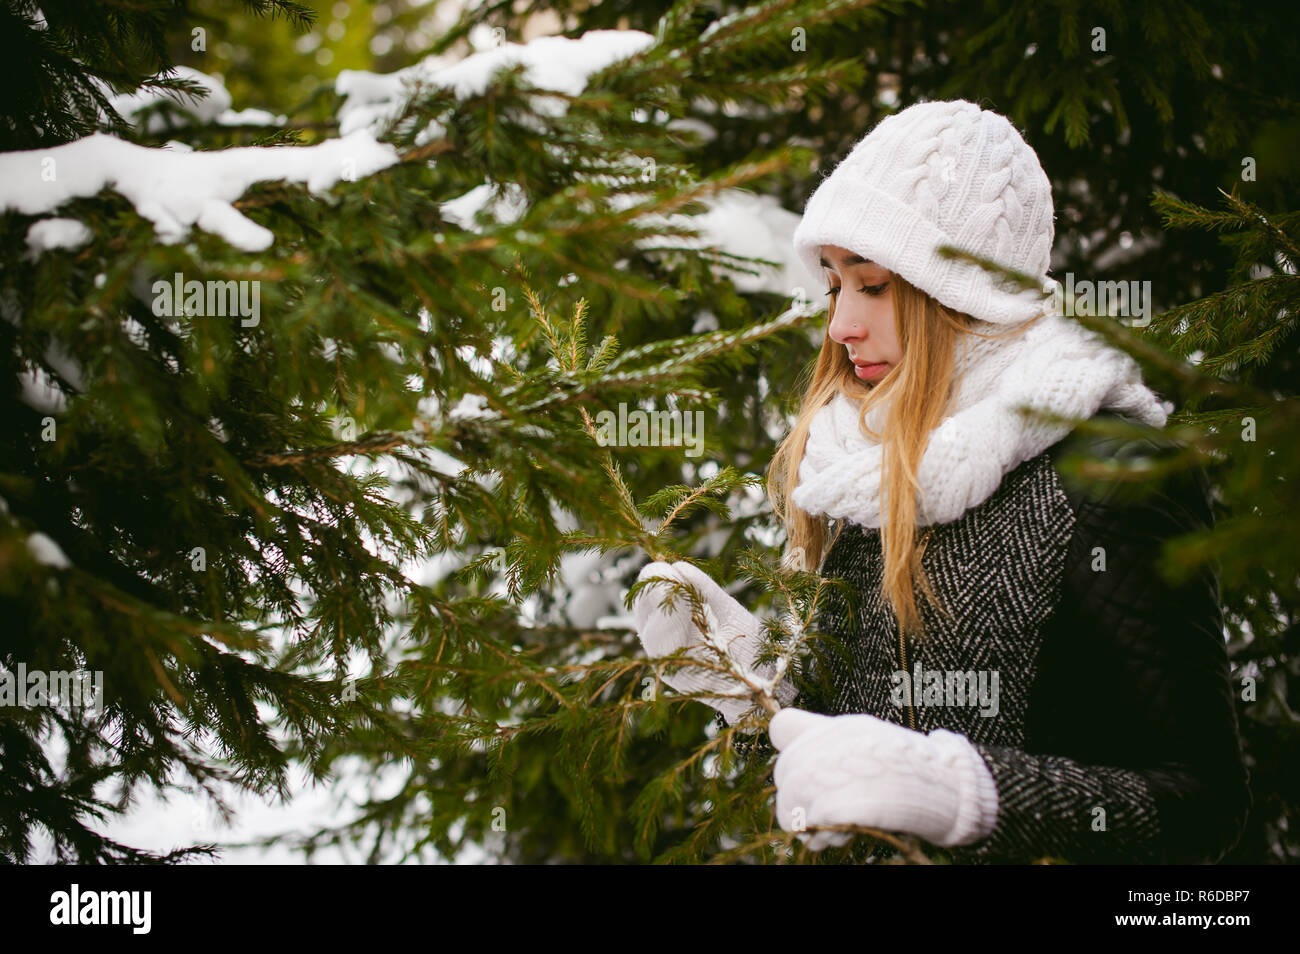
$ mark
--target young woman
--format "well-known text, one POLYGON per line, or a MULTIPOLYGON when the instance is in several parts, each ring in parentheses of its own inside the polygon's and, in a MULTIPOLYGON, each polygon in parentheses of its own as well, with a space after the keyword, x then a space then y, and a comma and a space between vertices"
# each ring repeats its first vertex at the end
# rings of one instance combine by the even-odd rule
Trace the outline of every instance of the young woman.
MULTIPOLYGON (((1088 493, 1065 479, 1058 463, 1070 451, 1123 460, 1159 455, 1172 447, 1165 441, 1083 439, 1077 423, 1099 416, 1163 427, 1171 407, 1144 386, 1136 363, 1032 292, 1010 290, 985 269, 935 252, 948 243, 1048 283, 1053 230, 1051 187, 1034 153, 1006 118, 963 101, 917 104, 880 122, 814 191, 793 239, 802 261, 828 284, 828 329, 793 430, 778 448, 769 470, 769 496, 787 531, 789 551, 825 577, 849 580, 857 599, 831 597, 813 628, 840 641, 843 653, 816 652, 796 686, 782 680, 768 734, 775 749, 776 818, 815 850, 849 842, 853 825, 910 833, 946 848, 958 862, 1210 863, 1234 847, 1252 804, 1229 677, 1217 577, 1209 568, 1178 585, 1167 584, 1156 566, 1165 540, 1214 523, 1205 474, 1197 468, 1141 499, 1117 481, 1104 494, 1088 493)), ((751 669, 761 623, 697 567, 650 563, 639 577, 678 581, 699 590, 736 659, 751 669)), ((677 604, 665 607, 661 583, 641 589, 634 606, 641 640, 653 657, 700 643, 702 636, 677 604)), ((753 706, 733 679, 707 669, 679 669, 665 680, 682 692, 696 692, 733 724, 753 706)))

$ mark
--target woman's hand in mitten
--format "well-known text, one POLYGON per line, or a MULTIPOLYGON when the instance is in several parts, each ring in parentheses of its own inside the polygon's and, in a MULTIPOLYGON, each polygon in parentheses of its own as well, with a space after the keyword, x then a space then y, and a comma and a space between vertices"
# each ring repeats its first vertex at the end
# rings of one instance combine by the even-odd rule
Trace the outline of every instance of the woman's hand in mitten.
MULTIPOLYGON (((774 769, 777 820, 784 830, 798 832, 818 826, 853 825, 913 834, 939 846, 967 845, 991 833, 997 817, 997 788, 982 757, 965 736, 939 728, 926 735, 868 714, 822 715, 788 707, 773 716, 768 728, 773 747, 780 752, 774 769)), ((824 831, 798 835, 814 851, 847 844, 855 835, 851 832, 824 831)))
MULTIPOLYGON (((760 644, 761 622, 705 573, 689 563, 679 561, 672 564, 653 562, 644 567, 638 577, 638 581, 653 577, 664 577, 694 588, 701 598, 705 617, 719 644, 745 673, 751 672, 760 644)), ((691 607, 685 593, 675 593, 671 609, 661 605, 668 587, 663 583, 646 585, 638 594, 633 605, 638 634, 649 656, 668 656, 685 647, 690 657, 717 666, 725 665, 717 654, 706 648, 703 635, 691 618, 691 607)), ((721 712, 728 723, 735 723, 752 705, 751 690, 735 676, 713 669, 683 666, 665 675, 664 681, 678 691, 728 695, 733 698, 704 697, 700 699, 721 712)))
MULTIPOLYGON (((663 604, 671 588, 663 582, 651 582, 641 589, 633 601, 632 608, 638 634, 647 653, 653 657, 669 655, 676 651, 702 642, 702 636, 690 617, 689 602, 681 591, 673 594, 671 608, 663 604)), ((642 567, 636 582, 659 577, 681 584, 686 583, 674 565, 659 560, 642 567)))

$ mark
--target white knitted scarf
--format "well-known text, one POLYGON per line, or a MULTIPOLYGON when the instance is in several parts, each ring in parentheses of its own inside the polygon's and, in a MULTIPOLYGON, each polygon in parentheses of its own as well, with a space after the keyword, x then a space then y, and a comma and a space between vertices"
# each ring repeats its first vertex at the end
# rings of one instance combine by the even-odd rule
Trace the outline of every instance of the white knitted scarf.
MULTIPOLYGON (((1111 409, 1155 427, 1163 427, 1174 405, 1160 400, 1143 382, 1137 362, 1074 319, 1050 313, 1023 332, 1001 338, 959 337, 953 372, 959 377, 955 405, 932 433, 918 468, 918 525, 940 524, 952 521, 992 496, 1007 473, 1064 438, 1074 426, 1068 420, 1084 421, 1102 409, 1111 409), (1053 423, 1017 412, 1017 407, 1031 407, 1069 419, 1064 423, 1053 423)), ((882 524, 881 477, 882 447, 858 429, 859 403, 840 393, 814 416, 792 498, 802 510, 875 528, 882 524)), ((884 433, 888 398, 867 414, 867 423, 876 433, 884 433)), ((981 333, 1007 334, 1008 326, 976 321, 974 328, 981 333)))

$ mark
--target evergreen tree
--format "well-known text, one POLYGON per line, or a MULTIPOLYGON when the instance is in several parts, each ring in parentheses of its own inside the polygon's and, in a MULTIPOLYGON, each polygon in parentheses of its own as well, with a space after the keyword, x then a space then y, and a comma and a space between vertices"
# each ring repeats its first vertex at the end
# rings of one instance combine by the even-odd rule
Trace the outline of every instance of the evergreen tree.
MULTIPOLYGON (((780 98, 786 76, 736 78, 734 66, 772 34, 757 15, 709 38, 717 63, 704 70, 690 51, 705 43, 685 13, 664 19, 658 35, 594 35, 579 57, 581 89, 553 89, 484 52, 477 84, 400 89, 395 77, 356 76, 334 96, 339 137, 288 126, 251 132, 211 105, 225 90, 191 73, 209 97, 130 96, 126 79, 98 106, 118 133, 5 154, 5 351, 10 380, 2 482, 6 669, 103 672, 103 710, 51 706, 2 709, 5 777, 0 826, 6 858, 27 859, 43 830, 63 860, 153 860, 156 856, 102 837, 94 823, 127 806, 139 785, 215 788, 223 780, 267 797, 284 792, 290 767, 302 764, 318 779, 351 762, 407 760, 412 777, 400 796, 365 811, 368 838, 398 830, 447 853, 484 837, 505 807, 520 857, 634 856, 630 840, 591 824, 602 799, 629 805, 672 748, 627 778, 549 775, 595 736, 584 700, 613 660, 639 691, 632 632, 571 626, 551 585, 566 553, 648 546, 660 557, 684 551, 701 527, 655 537, 634 520, 633 496, 609 497, 619 475, 594 438, 593 415, 621 404, 718 401, 701 377, 773 355, 810 311, 784 291, 739 295, 733 283, 765 272, 725 249, 699 248, 689 219, 709 209, 704 201, 811 158, 801 149, 765 149, 701 178, 689 162, 702 137, 680 124, 686 96, 780 98), (524 716, 554 723, 537 745, 504 745, 524 716), (592 316, 599 345, 587 352, 585 323, 548 317, 573 308, 592 316), (457 570, 428 584, 415 576, 439 555, 457 570), (234 292, 253 282, 258 313, 234 312, 234 292)), ((679 449, 653 448, 639 465, 638 486, 701 482, 705 512, 747 480, 704 460, 683 475, 679 449)), ((25 25, 31 46, 98 27, 48 8, 43 26, 25 25)), ((760 427, 743 406, 718 407, 710 430, 760 427)), ((66 119, 60 139, 87 131, 85 108, 66 119)))

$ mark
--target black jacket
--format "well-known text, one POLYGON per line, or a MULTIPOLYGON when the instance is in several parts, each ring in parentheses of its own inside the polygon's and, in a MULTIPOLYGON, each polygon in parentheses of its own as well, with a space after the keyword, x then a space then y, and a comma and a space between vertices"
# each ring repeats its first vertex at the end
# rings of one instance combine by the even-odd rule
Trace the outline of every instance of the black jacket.
POLYGON ((981 842, 947 850, 957 863, 1027 863, 1046 857, 1077 863, 1207 863, 1217 861, 1237 843, 1252 805, 1230 680, 1217 575, 1207 568, 1181 584, 1167 584, 1156 566, 1164 540, 1214 525, 1208 483, 1201 469, 1186 472, 1144 499, 1136 499, 1131 485, 1115 482, 1099 496, 1066 481, 1058 462, 1069 450, 1115 460, 1167 453, 1171 446, 1103 437, 1084 441, 1078 431, 1008 474, 993 496, 952 522, 932 527, 923 566, 953 616, 946 620, 919 598, 927 638, 900 646, 897 623, 879 591, 882 566, 879 531, 845 523, 821 567, 821 576, 847 579, 858 599, 856 624, 848 599, 832 594, 812 627, 840 640, 840 655, 822 645, 797 683, 799 707, 829 714, 865 712, 925 732, 941 727, 965 734, 984 757, 999 791, 997 827, 981 842), (923 670, 999 673, 997 714, 983 716, 974 705, 898 705, 891 673, 912 670, 919 664, 923 670))

